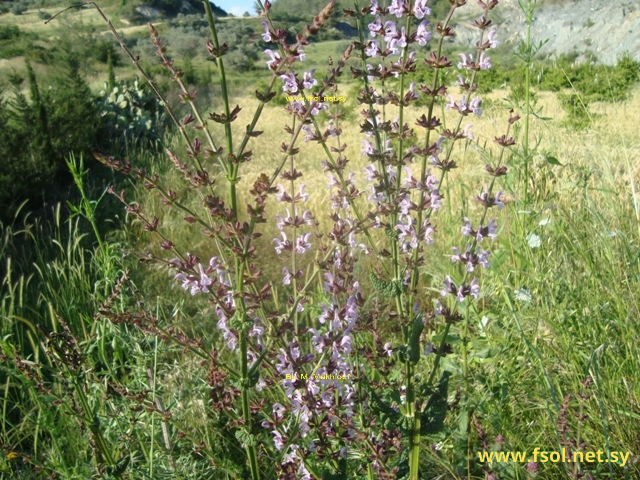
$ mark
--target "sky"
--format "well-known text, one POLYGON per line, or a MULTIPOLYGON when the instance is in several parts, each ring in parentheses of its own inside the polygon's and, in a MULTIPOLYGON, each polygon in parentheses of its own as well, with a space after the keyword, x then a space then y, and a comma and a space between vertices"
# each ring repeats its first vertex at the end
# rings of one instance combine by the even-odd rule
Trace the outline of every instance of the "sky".
POLYGON ((247 10, 252 16, 255 15, 253 5, 255 4, 255 0, 213 0, 212 2, 220 7, 226 11, 236 16, 241 16, 247 10))

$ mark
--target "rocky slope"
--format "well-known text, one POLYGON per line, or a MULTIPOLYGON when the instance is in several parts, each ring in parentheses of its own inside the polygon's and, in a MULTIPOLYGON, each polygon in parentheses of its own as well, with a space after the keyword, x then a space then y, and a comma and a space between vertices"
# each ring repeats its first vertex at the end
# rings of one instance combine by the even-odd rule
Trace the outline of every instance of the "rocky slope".
MULTIPOLYGON (((640 1, 633 0, 538 0, 532 28, 532 37, 535 43, 542 41, 547 42, 538 55, 545 56, 575 53, 579 54, 579 58, 586 58, 588 52, 595 54, 597 61, 613 65, 621 54, 628 53, 636 60, 640 61, 640 1)), ((515 47, 524 37, 524 17, 517 0, 501 0, 494 17, 500 39, 505 43, 515 47)), ((462 26, 467 22, 469 10, 465 16, 461 9, 459 36, 458 42, 473 44, 477 34, 462 26)), ((475 5, 475 0, 468 0, 475 5)), ((477 12, 479 7, 474 6, 477 12)))

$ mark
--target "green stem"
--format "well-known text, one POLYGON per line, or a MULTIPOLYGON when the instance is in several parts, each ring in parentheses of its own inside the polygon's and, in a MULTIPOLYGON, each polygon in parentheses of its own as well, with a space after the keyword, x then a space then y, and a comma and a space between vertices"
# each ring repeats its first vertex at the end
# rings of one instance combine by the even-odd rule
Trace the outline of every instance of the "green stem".
MULTIPOLYGON (((229 99, 226 76, 223 59, 221 55, 216 59, 218 68, 224 111, 226 118, 226 122, 224 123, 227 153, 229 155, 233 153, 233 139, 230 116, 229 99)), ((237 219, 237 195, 236 188, 239 164, 235 163, 228 166, 228 180, 230 187, 229 198, 231 209, 237 219)), ((220 45, 210 3, 209 1, 205 0, 203 2, 212 37, 212 41, 216 49, 220 49, 220 45)))
POLYGON ((524 202, 525 210, 529 202, 528 194, 529 172, 529 127, 531 111, 530 98, 530 74, 532 58, 531 31, 531 27, 533 20, 533 3, 528 5, 529 10, 526 16, 526 21, 527 25, 526 32, 526 47, 525 84, 525 102, 524 125, 523 150, 524 156, 524 202))

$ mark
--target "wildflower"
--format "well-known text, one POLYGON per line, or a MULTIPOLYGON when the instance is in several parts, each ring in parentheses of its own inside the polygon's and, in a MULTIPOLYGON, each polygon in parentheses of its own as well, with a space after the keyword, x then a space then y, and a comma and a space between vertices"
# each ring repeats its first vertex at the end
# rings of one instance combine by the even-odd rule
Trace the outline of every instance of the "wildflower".
POLYGON ((431 38, 431 34, 427 30, 427 26, 429 22, 428 20, 424 20, 417 26, 416 37, 415 35, 416 40, 420 46, 425 46, 429 42, 431 38))
POLYGON ((377 57, 380 53, 380 49, 377 42, 372 40, 368 42, 367 47, 365 50, 366 55, 369 57, 373 58, 377 57))
POLYGON ((264 51, 270 58, 271 59, 266 62, 268 68, 271 70, 275 70, 280 63, 281 62, 281 58, 278 52, 275 52, 269 49, 264 50, 264 51))
POLYGON ((518 289, 514 292, 515 294, 515 299, 520 302, 529 303, 532 299, 532 295, 530 291, 525 287, 521 287, 523 288, 518 289))
MULTIPOLYGON (((182 281, 182 287, 185 291, 189 289, 192 296, 196 295, 198 293, 209 293, 209 287, 214 281, 207 275, 212 272, 212 268, 204 269, 202 264, 198 263, 197 265, 199 273, 199 277, 192 275, 186 275, 183 273, 179 273, 173 278, 182 281)), ((215 260, 215 256, 211 261, 215 260)))
POLYGON ((279 450, 279 451, 283 449, 286 443, 286 439, 276 430, 274 430, 271 432, 274 436, 274 444, 277 450, 279 450))
POLYGON ((283 82, 283 91, 286 93, 294 94, 298 92, 299 88, 298 87, 298 83, 294 73, 289 73, 287 74, 279 75, 283 82))
POLYGON ((313 102, 312 107, 310 112, 312 116, 316 116, 317 115, 323 110, 328 110, 328 107, 329 108, 327 104, 323 102, 313 102))
POLYGON ((285 232, 281 232, 282 240, 278 239, 279 238, 274 238, 272 242, 276 244, 275 249, 275 250, 277 254, 281 254, 283 250, 284 251, 287 251, 292 249, 292 245, 291 244, 288 240, 285 232))
POLYGON ((272 37, 270 32, 268 23, 265 21, 261 21, 262 25, 265 29, 265 31, 262 35, 263 40, 266 42, 270 42, 272 41, 272 37))
POLYGON ((371 37, 375 37, 377 35, 383 35, 384 33, 384 29, 382 25, 381 20, 379 16, 376 16, 376 21, 369 24, 368 25, 368 29, 370 32, 371 37))
POLYGON ((477 70, 483 70, 490 69, 492 66, 490 62, 490 57, 485 57, 484 52, 481 52, 477 62, 474 61, 474 55, 472 54, 467 55, 463 53, 458 54, 462 60, 458 64, 458 69, 477 70))
POLYGON ((297 253, 302 254, 309 250, 312 246, 310 242, 309 241, 310 236, 311 238, 311 233, 305 233, 296 239, 296 243, 295 248, 297 253))
POLYGON ((303 125, 302 129, 305 133, 305 139, 304 137, 305 142, 309 142, 309 141, 314 139, 316 136, 315 132, 307 125, 303 125))
POLYGON ((290 285, 292 280, 292 275, 290 271, 289 271, 287 267, 284 267, 282 270, 283 275, 284 273, 283 284, 286 285, 290 285))
POLYGON ((482 102, 481 98, 475 97, 469 104, 469 109, 475 114, 479 116, 482 114, 482 108, 481 110, 480 105, 482 102))
POLYGON ((531 233, 527 235, 526 239, 527 243, 531 249, 540 248, 542 244, 541 237, 534 233, 531 233))
POLYGON ((306 202, 307 201, 309 196, 308 194, 304 192, 304 190, 306 186, 305 184, 300 184, 299 189, 299 193, 296 197, 296 199, 301 199, 301 200, 306 202))
POLYGON ((476 200, 488 208, 496 205, 499 210, 504 208, 504 204, 501 199, 502 195, 502 191, 498 191, 495 196, 491 196, 488 192, 483 192, 480 196, 476 196, 476 200))
POLYGON ((499 41, 495 38, 496 34, 496 30, 491 30, 488 34, 488 38, 487 40, 489 44, 490 48, 495 48, 499 45, 499 41))
POLYGON ((480 286, 476 278, 472 279, 469 285, 461 285, 457 287, 449 275, 446 275, 444 283, 444 287, 441 291, 441 296, 446 296, 447 294, 451 294, 456 296, 456 298, 459 302, 463 302, 466 297, 471 296, 477 299, 479 296, 480 286))
POLYGON ((406 8, 404 0, 392 0, 391 4, 389 7, 389 12, 390 14, 394 14, 397 18, 401 18, 404 13, 406 12, 406 8))
POLYGON ((490 57, 485 57, 485 56, 484 52, 481 52, 479 57, 478 66, 480 70, 486 70, 491 68, 492 66, 490 62, 490 57))
POLYGON ((427 6, 428 0, 416 0, 413 8, 414 12, 414 16, 418 19, 422 19, 424 16, 431 15, 431 9, 427 6))
POLYGON ((303 87, 306 89, 310 89, 317 85, 318 81, 313 78, 313 75, 316 69, 312 69, 308 72, 304 72, 303 77, 303 87))

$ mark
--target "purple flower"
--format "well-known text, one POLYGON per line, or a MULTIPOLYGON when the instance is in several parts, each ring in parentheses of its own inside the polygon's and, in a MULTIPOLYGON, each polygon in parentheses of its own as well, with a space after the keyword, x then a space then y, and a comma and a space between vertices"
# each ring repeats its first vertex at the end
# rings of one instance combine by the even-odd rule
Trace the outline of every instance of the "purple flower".
POLYGON ((417 26, 416 36, 416 40, 420 46, 425 46, 429 42, 431 38, 431 34, 427 30, 427 26, 429 22, 428 20, 424 20, 417 26))
POLYGON ((306 193, 304 191, 306 185, 304 184, 300 184, 299 189, 299 194, 297 197, 299 196, 299 199, 306 202, 308 199, 309 195, 306 193))
POLYGON ((273 243, 276 243, 275 250, 277 254, 281 254, 283 250, 284 251, 287 251, 292 249, 292 245, 291 244, 288 240, 285 232, 281 232, 281 235, 283 240, 281 240, 277 238, 273 239, 273 243))
POLYGON ((462 227, 461 228, 461 232, 463 236, 467 236, 471 235, 475 232, 472 227, 471 223, 468 217, 464 217, 464 223, 462 227))
POLYGON ((305 233, 296 239, 296 242, 295 249, 297 253, 302 254, 309 250, 312 246, 310 242, 309 241, 310 236, 311 238, 311 233, 305 233))
POLYGON ((484 191, 481 195, 476 197, 476 200, 482 204, 487 208, 495 206, 500 210, 504 208, 504 204, 501 199, 502 195, 502 191, 498 191, 494 196, 490 196, 488 192, 484 191))
POLYGON ((215 269, 214 265, 217 266, 217 258, 213 257, 210 262, 211 266, 205 270, 200 262, 197 265, 199 272, 199 278, 194 275, 186 275, 183 273, 179 273, 175 275, 174 279, 182 281, 182 287, 185 291, 189 289, 192 296, 198 293, 209 293, 209 287, 214 281, 207 275, 215 269))
POLYGON ((418 19, 422 19, 424 16, 429 15, 431 14, 431 10, 430 8, 426 6, 428 2, 428 0, 416 0, 416 1, 413 8, 414 12, 414 16, 418 19))
POLYGON ((313 77, 315 70, 316 69, 312 69, 308 72, 304 72, 303 77, 303 87, 306 89, 310 89, 317 85, 319 83, 313 77))
POLYGON ((269 49, 264 50, 264 51, 270 58, 271 59, 266 62, 268 68, 272 70, 275 70, 281 61, 281 58, 279 54, 269 49))
POLYGON ((458 69, 477 70, 483 70, 490 69, 492 66, 490 62, 490 57, 485 57, 484 52, 481 52, 477 64, 474 60, 474 55, 472 54, 467 55, 461 52, 459 55, 461 57, 462 61, 458 63, 458 69))
POLYGON ((287 268, 288 267, 284 267, 282 270, 283 276, 284 274, 283 283, 285 285, 290 285, 293 277, 291 273, 287 268))
POLYGON ((368 23, 368 28, 370 32, 371 37, 375 37, 377 35, 383 35, 384 33, 384 29, 382 25, 381 20, 379 16, 376 16, 376 21, 369 24, 368 23))
POLYGON ((365 51, 366 55, 369 57, 373 58, 377 57, 380 53, 380 49, 377 42, 372 40, 368 42, 368 45, 365 51))
MULTIPOLYGON (((387 47, 393 54, 397 54, 399 52, 399 48, 402 49, 407 46, 406 36, 406 32, 405 27, 402 27, 401 32, 398 36, 397 32, 396 35, 388 41, 387 47)), ((393 72, 396 73, 398 72, 393 72)))
POLYGON ((277 450, 282 450, 284 447, 286 443, 286 439, 276 430, 274 430, 271 432, 274 436, 274 444, 277 450))
POLYGON ((266 42, 270 42, 272 41, 272 37, 270 32, 268 23, 265 21, 261 21, 262 25, 265 29, 265 31, 262 35, 263 40, 266 42))
MULTIPOLYGON (((361 151, 362 155, 373 155, 374 151, 373 146, 371 142, 367 140, 363 140, 363 147, 361 151)), ((370 173, 371 173, 372 176, 374 171, 375 173, 375 169, 376 168, 371 165, 367 166, 369 167, 365 167, 365 172, 370 173), (371 169, 371 172, 368 172, 367 169, 371 169)), ((368 181, 372 181, 373 176, 372 178, 368 178, 368 181)))
POLYGON ((482 104, 482 100, 478 97, 474 97, 469 104, 469 107, 474 114, 478 115, 478 116, 482 114, 482 110, 480 107, 481 102, 482 104))
POLYGON ((469 288, 468 286, 469 290, 471 296, 477 299, 479 297, 480 287, 480 286, 477 279, 475 277, 471 282, 469 288))
POLYGON ((392 21, 389 20, 384 23, 384 40, 388 43, 397 37, 398 33, 397 31, 396 24, 392 21))
POLYGON ((406 253, 417 248, 419 239, 414 226, 413 221, 410 216, 406 215, 405 218, 406 224, 402 223, 398 223, 394 229, 399 232, 398 235, 402 252, 406 253))
POLYGON ((488 34, 488 41, 490 45, 491 48, 497 48, 498 44, 499 46, 499 42, 496 38, 495 40, 496 31, 495 30, 491 30, 488 34))
POLYGON ((486 70, 491 68, 492 66, 490 62, 490 57, 485 57, 485 56, 484 52, 481 52, 478 64, 480 70, 486 70))
POLYGON ((302 129, 305 133, 305 139, 304 137, 305 142, 308 142, 313 139, 316 138, 315 132, 307 125, 303 125, 302 129))
POLYGON ((404 0, 392 0, 391 4, 388 9, 390 14, 394 14, 397 18, 401 18, 404 13, 406 12, 406 8, 404 0))
POLYGON ((283 82, 283 91, 286 93, 294 94, 298 92, 299 88, 298 87, 298 83, 294 73, 289 73, 287 74, 279 75, 283 82))
POLYGON ((323 102, 314 102, 312 105, 311 112, 310 112, 312 116, 315 116, 320 113, 320 111, 324 110, 328 110, 328 108, 329 108, 327 104, 323 102))
POLYGON ((472 279, 470 285, 466 286, 462 285, 457 288, 450 276, 446 275, 444 282, 444 287, 441 291, 441 295, 445 296, 449 294, 455 295, 457 300, 460 302, 464 301, 465 297, 471 296, 477 299, 479 295, 480 287, 476 278, 472 279))
POLYGON ((228 349, 233 351, 236 347, 238 339, 234 333, 227 327, 226 323, 227 317, 223 310, 219 306, 216 310, 217 315, 219 319, 217 323, 217 327, 223 332, 223 339, 227 342, 226 344, 228 349))
POLYGON ((290 196, 286 191, 283 185, 278 183, 277 187, 279 190, 278 194, 276 194, 276 199, 281 202, 289 202, 292 200, 290 196))

